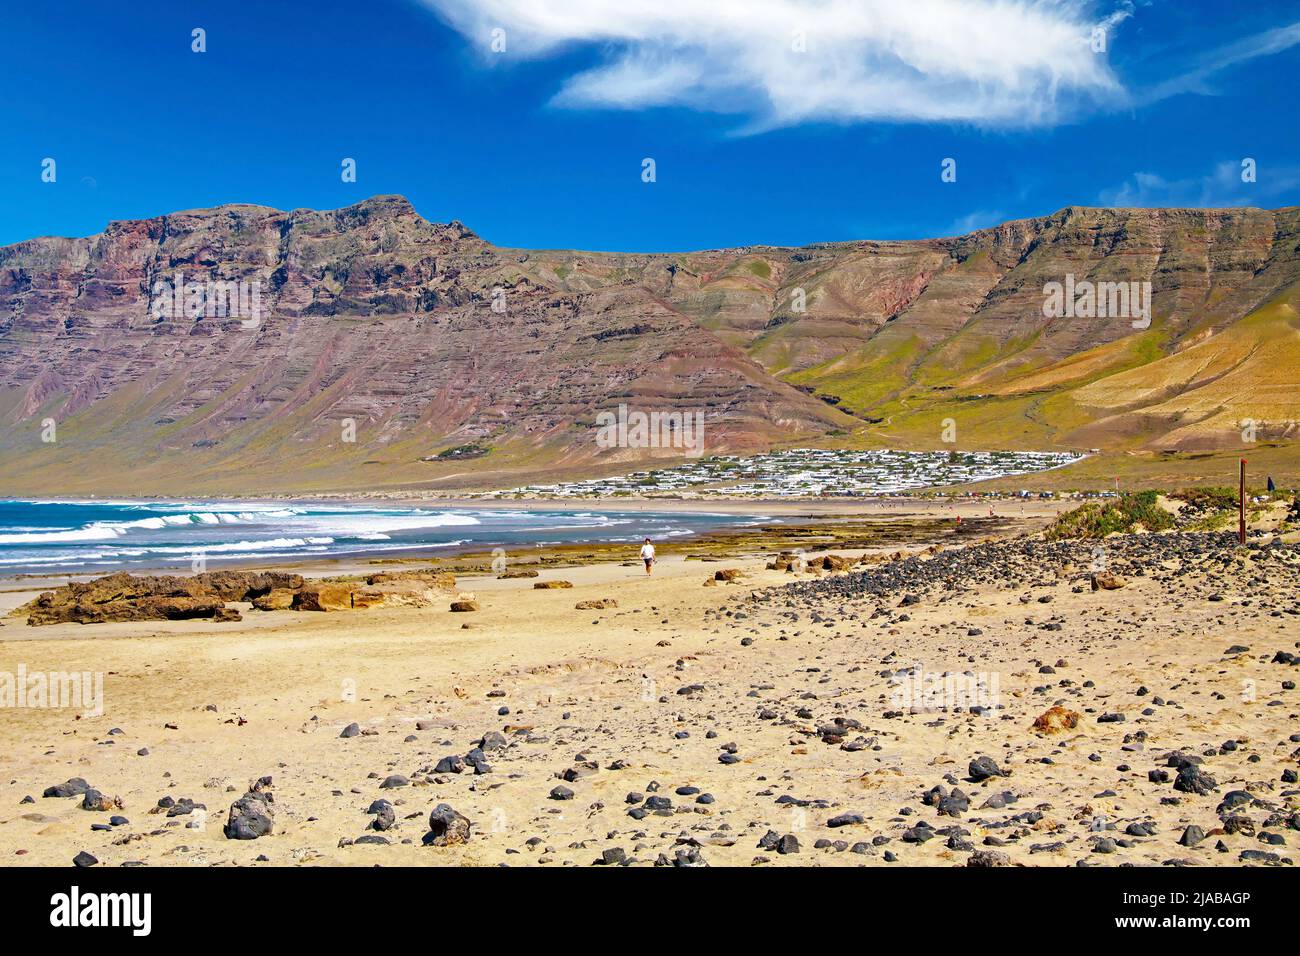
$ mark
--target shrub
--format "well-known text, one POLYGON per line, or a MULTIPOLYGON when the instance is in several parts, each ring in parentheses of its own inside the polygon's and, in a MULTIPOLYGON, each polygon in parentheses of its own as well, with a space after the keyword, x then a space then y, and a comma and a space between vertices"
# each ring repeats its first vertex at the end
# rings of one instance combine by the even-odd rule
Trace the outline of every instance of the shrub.
POLYGON ((1075 538, 1092 539, 1103 538, 1112 533, 1127 533, 1138 530, 1155 531, 1166 530, 1174 526, 1173 516, 1157 503, 1157 492, 1143 491, 1100 502, 1090 502, 1059 516, 1047 529, 1046 536, 1049 541, 1075 538))

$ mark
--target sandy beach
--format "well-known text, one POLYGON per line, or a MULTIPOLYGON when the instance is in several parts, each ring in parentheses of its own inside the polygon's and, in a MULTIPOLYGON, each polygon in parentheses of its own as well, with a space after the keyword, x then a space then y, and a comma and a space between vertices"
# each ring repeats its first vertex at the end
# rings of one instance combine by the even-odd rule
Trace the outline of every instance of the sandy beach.
MULTIPOLYGON (((710 563, 667 553, 648 580, 631 550, 624 560, 541 570, 537 579, 457 574, 482 609, 458 615, 441 606, 323 613, 243 611, 242 622, 172 621, 30 627, 11 617, 0 628, 0 671, 103 673, 103 715, 27 706, 8 710, 0 765, 0 859, 60 866, 87 851, 103 865, 587 865, 593 862, 696 865, 1120 865, 1277 863, 1292 858, 1299 820, 1296 667, 1273 658, 1298 651, 1297 550, 1277 539, 1251 549, 1195 543, 1160 551, 1127 539, 1106 544, 1125 585, 1114 590, 1089 587, 1094 546, 1082 541, 1051 552, 1017 550, 1047 519, 1047 508, 1003 535, 1004 543, 922 547, 846 572, 768 570, 771 554, 710 563), (231 805, 263 777, 275 811, 272 832, 252 841, 226 837, 231 805), (430 813, 444 803, 469 822, 468 842, 426 846, 430 813), (84 810, 82 796, 42 797, 44 791, 78 777, 105 797, 103 810, 84 810), (1035 732, 1034 721, 1057 704, 1076 724, 1056 732, 1035 732), (579 611, 574 604, 610 598, 618 607, 579 611), (573 586, 539 591, 533 584, 560 578, 573 586), (735 581, 704 583, 733 568, 735 581)), ((0 614, 34 596, 16 588, 0 594, 0 614)))

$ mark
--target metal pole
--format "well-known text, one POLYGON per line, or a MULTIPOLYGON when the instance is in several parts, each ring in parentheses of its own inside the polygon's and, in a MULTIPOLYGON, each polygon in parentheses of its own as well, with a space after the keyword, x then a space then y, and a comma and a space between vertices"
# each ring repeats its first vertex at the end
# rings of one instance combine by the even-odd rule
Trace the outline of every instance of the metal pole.
POLYGON ((1239 542, 1244 545, 1246 542, 1246 507, 1245 500, 1246 490, 1245 477, 1247 460, 1243 458, 1240 461, 1239 494, 1239 542))

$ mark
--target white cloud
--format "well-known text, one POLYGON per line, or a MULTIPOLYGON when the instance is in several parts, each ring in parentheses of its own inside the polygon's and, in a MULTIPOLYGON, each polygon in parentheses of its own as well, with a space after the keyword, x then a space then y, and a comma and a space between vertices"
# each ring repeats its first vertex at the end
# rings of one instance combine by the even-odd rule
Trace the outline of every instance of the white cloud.
POLYGON ((1082 102, 1123 96, 1104 53, 1093 52, 1093 28, 1112 30, 1128 15, 1127 8, 1101 15, 1094 0, 422 0, 489 57, 494 28, 505 30, 507 56, 540 59, 577 46, 593 49, 601 58, 599 65, 567 78, 554 99, 561 105, 627 108, 673 105, 745 115, 758 128, 812 121, 880 121, 967 122, 982 126, 1039 126, 1062 121, 1082 102))

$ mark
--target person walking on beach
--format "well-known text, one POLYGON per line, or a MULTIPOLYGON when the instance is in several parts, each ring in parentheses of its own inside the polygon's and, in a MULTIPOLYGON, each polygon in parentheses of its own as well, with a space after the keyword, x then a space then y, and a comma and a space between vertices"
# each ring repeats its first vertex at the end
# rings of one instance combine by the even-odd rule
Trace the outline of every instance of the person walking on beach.
POLYGON ((640 551, 640 556, 644 563, 647 576, 651 576, 653 566, 655 562, 655 549, 649 537, 646 537, 640 551))

